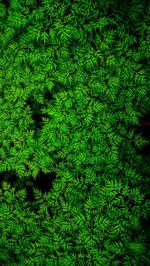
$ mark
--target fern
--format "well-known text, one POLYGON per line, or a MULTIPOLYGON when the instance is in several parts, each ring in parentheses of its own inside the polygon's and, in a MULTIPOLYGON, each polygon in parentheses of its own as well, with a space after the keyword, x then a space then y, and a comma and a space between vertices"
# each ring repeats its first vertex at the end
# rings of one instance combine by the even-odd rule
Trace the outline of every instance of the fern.
POLYGON ((1 265, 88 265, 148 265, 150 260, 148 230, 144 225, 149 219, 149 210, 150 204, 148 186, 148 163, 149 159, 138 155, 137 151, 149 143, 149 140, 136 132, 134 127, 139 125, 139 119, 148 107, 149 56, 148 39, 149 34, 148 17, 150 8, 146 1, 132 0, 130 5, 126 2, 118 4, 118 1, 71 1, 33 1, 13 0, 0 3, 0 40, 1 44, 0 51, 0 187, 0 260, 1 265))

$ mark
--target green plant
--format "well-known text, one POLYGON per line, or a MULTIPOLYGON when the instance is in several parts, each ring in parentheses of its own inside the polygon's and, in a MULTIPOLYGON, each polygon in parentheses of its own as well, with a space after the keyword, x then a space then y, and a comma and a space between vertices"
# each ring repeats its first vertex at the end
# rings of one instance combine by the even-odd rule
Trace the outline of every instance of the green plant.
POLYGON ((150 260, 148 228, 150 202, 149 195, 149 174, 148 170, 149 158, 137 153, 149 142, 145 135, 139 134, 135 129, 140 123, 140 118, 148 111, 149 81, 149 28, 148 19, 150 12, 150 4, 145 1, 98 1, 58 1, 13 0, 9 1, 1 1, 0 6, 0 136, 0 265, 59 265, 63 266, 78 265, 102 265, 144 266, 149 265, 150 260))

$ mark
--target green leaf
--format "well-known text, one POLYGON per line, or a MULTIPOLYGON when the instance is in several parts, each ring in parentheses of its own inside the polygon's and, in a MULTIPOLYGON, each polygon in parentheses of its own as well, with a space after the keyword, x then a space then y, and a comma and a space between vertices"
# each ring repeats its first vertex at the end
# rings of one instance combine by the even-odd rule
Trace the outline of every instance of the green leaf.
POLYGON ((144 253, 145 249, 145 247, 143 243, 133 242, 131 243, 129 243, 129 247, 134 254, 136 255, 140 255, 144 253))

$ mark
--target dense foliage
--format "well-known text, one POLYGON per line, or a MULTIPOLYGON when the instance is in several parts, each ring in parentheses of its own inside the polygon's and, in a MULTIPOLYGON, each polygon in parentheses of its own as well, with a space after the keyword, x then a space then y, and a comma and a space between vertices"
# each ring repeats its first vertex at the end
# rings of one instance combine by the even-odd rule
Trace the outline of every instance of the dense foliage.
POLYGON ((149 24, 150 10, 150 1, 133 0, 129 1, 109 0, 16 0, 4 1, 0 0, 0 7, 0 192, 0 265, 56 265, 65 266, 82 265, 145 266, 150 264, 150 230, 149 226, 150 196, 149 190, 150 178, 149 162, 150 158, 149 154, 145 155, 141 150, 150 144, 150 140, 144 135, 141 120, 145 115, 150 115, 149 80, 149 62, 150 48, 149 44, 150 28, 149 24))

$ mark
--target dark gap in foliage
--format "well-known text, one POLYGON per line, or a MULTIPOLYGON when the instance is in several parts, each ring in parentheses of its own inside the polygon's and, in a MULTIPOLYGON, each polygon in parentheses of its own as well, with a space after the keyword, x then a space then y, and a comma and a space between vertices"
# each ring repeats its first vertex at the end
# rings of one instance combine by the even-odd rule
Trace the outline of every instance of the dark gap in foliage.
POLYGON ((66 3, 69 5, 70 5, 76 2, 76 0, 71 0, 66 2, 70 2, 70 4, 66 3))
POLYGON ((23 50, 27 53, 31 51, 31 48, 27 47, 23 48, 23 50))
POLYGON ((145 200, 150 200, 150 188, 149 190, 150 186, 150 174, 148 175, 147 173, 144 177, 144 181, 141 187, 141 191, 145 196, 145 200))
POLYGON ((137 63, 141 64, 141 68, 143 68, 148 74, 149 76, 150 69, 149 58, 147 57, 144 58, 144 57, 137 63))
MULTIPOLYGON (((16 251, 15 253, 15 247, 11 250, 10 248, 9 251, 9 255, 11 259, 10 261, 11 265, 19 265, 20 264, 20 260, 17 258, 19 257, 17 253, 16 251)), ((6 265, 8 264, 4 264, 2 265, 6 265)))
POLYGON ((85 19, 84 21, 84 25, 87 24, 91 23, 90 22, 90 20, 89 19, 85 19))
POLYGON ((25 88, 25 84, 22 82, 21 81, 20 86, 24 89, 25 88))
POLYGON ((42 0, 35 0, 36 6, 39 7, 42 5, 42 0))
POLYGON ((78 46, 78 40, 77 40, 73 38, 70 40, 70 46, 69 44, 68 49, 70 56, 70 58, 74 61, 76 61, 74 53, 75 48, 78 46))
POLYGON ((140 151, 139 154, 144 155, 150 155, 150 144, 147 144, 149 145, 145 145, 140 151))
POLYGON ((57 83, 55 85, 54 89, 55 89, 54 93, 56 94, 58 92, 66 90, 65 89, 63 84, 57 81, 57 83))
POLYGON ((135 44, 130 45, 129 48, 137 51, 139 48, 139 42, 137 41, 135 42, 133 43, 135 44))
POLYGON ((150 216, 149 214, 147 218, 141 217, 140 222, 141 228, 142 228, 141 232, 142 230, 142 235, 144 235, 144 245, 148 252, 150 249, 150 216))
POLYGON ((10 5, 10 0, 2 0, 2 2, 6 8, 7 10, 10 5))
POLYGON ((5 94, 4 90, 2 91, 0 91, 0 98, 4 100, 5 94))
POLYGON ((70 15, 72 10, 72 7, 69 3, 68 5, 63 16, 65 19, 65 15, 66 16, 70 15))
POLYGON ((34 200, 34 198, 31 192, 31 190, 29 186, 25 186, 25 182, 21 180, 19 180, 14 171, 5 171, 2 173, 0 173, 0 180, 1 180, 0 184, 0 188, 2 188, 2 182, 4 181, 11 185, 10 186, 11 188, 15 188, 16 190, 17 191, 22 189, 26 189, 27 193, 27 200, 32 201, 34 200))
POLYGON ((28 99, 26 102, 26 104, 30 106, 32 113, 32 117, 34 121, 34 126, 32 127, 36 130, 40 130, 41 129, 43 124, 42 117, 43 117, 41 109, 42 105, 38 103, 35 102, 35 100, 28 99))
POLYGON ((42 118, 43 116, 42 115, 37 113, 33 113, 32 117, 33 117, 35 124, 35 128, 36 130, 40 130, 42 127, 42 118))
MULTIPOLYGON (((150 171, 149 167, 150 159, 150 143, 141 148, 136 148, 137 152, 138 155, 142 156, 142 159, 140 167, 139 172, 143 177, 143 180, 141 186, 141 194, 142 192, 145 196, 145 199, 148 200, 150 199, 150 192, 149 188, 150 182, 150 171)), ((141 135, 143 137, 147 140, 150 141, 150 113, 145 113, 141 119, 140 124, 139 126, 135 126, 135 130, 137 135, 141 135)), ((138 166, 139 168, 139 163, 138 166)))
POLYGON ((27 194, 26 198, 26 202, 27 201, 31 203, 34 202, 35 198, 34 199, 33 186, 33 182, 30 182, 26 181, 25 180, 23 189, 25 189, 27 194))
POLYGON ((42 172, 39 173, 35 181, 31 177, 32 181, 28 181, 31 179, 30 178, 27 180, 18 180, 18 178, 15 173, 16 172, 10 171, 6 171, 2 173, 0 173, 0 188, 2 188, 2 182, 4 181, 10 184, 11 188, 13 188, 14 187, 17 191, 23 189, 25 189, 27 193, 26 201, 32 202, 35 200, 34 196, 34 192, 33 188, 37 189, 43 193, 49 192, 52 188, 53 183, 54 181, 57 177, 55 172, 53 172, 46 174, 42 172))
MULTIPOLYGON (((73 48, 78 46, 78 40, 77 40, 73 38, 70 40, 71 44, 68 48, 68 49, 72 49, 72 46, 73 48)), ((70 57, 71 55, 74 56, 73 52, 70 52, 70 57)))
POLYGON ((17 179, 16 175, 14 171, 4 171, 0 173, 0 188, 2 188, 2 183, 3 181, 9 183, 10 183, 11 187, 14 187, 14 184, 17 183, 17 179))
POLYGON ((5 181, 7 180, 5 180, 6 178, 6 173, 9 173, 5 171, 6 172, 0 172, 0 190, 2 187, 2 182, 5 181))
POLYGON ((95 50, 97 49, 96 45, 94 41, 91 41, 90 43, 91 47, 95 50))
MULTIPOLYGON (((34 193, 34 189, 40 190, 39 191, 43 194, 49 192, 52 190, 52 186, 54 181, 56 178, 56 174, 57 173, 53 172, 46 174, 42 172, 40 172, 36 178, 36 180, 30 181, 26 181, 24 187, 25 185, 26 192, 27 190, 27 195, 26 200, 30 205, 31 209, 36 212, 37 211, 39 210, 39 206, 37 205, 34 193)), ((52 212, 50 207, 49 206, 48 211, 50 216, 53 217, 53 212, 52 212)))
POLYGON ((45 102, 49 102, 53 100, 54 98, 53 97, 53 93, 51 93, 49 90, 45 91, 44 95, 45 101, 45 102))
POLYGON ((14 142, 10 142, 10 147, 14 147, 14 142))
POLYGON ((39 40, 37 41, 35 38, 32 42, 33 46, 34 46, 34 50, 42 48, 43 46, 42 42, 39 40))
POLYGON ((27 200, 30 202, 34 200, 34 195, 32 194, 32 190, 29 185, 26 185, 26 182, 23 180, 18 179, 18 177, 17 177, 15 172, 13 171, 6 171, 2 173, 0 173, 0 180, 1 180, 0 184, 0 188, 2 188, 2 181, 4 181, 11 185, 10 186, 11 188, 15 188, 16 190, 17 191, 22 189, 26 189, 27 195, 27 200))
POLYGON ((14 33, 12 37, 13 42, 18 43, 18 39, 19 41, 22 33, 23 35, 25 32, 25 30, 22 25, 20 28, 16 28, 14 33))
POLYGON ((99 29, 93 29, 92 32, 88 33, 87 34, 87 41, 90 45, 93 49, 94 48, 95 51, 97 49, 96 44, 96 36, 99 36, 100 32, 99 29))
MULTIPOLYGON (((116 5, 117 9, 115 10, 119 11, 117 10, 121 11, 125 11, 124 12, 128 10, 128 9, 131 5, 131 3, 127 0, 117 0, 117 4, 116 5)), ((126 13, 125 14, 126 16, 126 13)))
POLYGON ((32 181, 26 181, 25 180, 24 185, 27 191, 27 199, 29 202, 33 202, 35 200, 34 195, 34 190, 33 188, 37 189, 43 193, 43 194, 50 191, 52 188, 53 183, 54 181, 57 177, 55 172, 47 173, 39 172, 38 177, 37 175, 36 180, 32 180, 34 179, 32 178, 31 177, 32 181))
POLYGON ((34 182, 34 187, 41 191, 43 193, 49 192, 52 188, 52 183, 53 185, 54 180, 56 180, 57 176, 56 178, 56 174, 57 173, 53 172, 47 174, 42 172, 41 171, 34 182))
MULTIPOLYGON (((139 134, 149 141, 150 141, 150 114, 146 114, 146 115, 142 117, 144 118, 142 118, 139 126, 135 126, 135 127, 137 134, 139 134)), ((143 148, 139 150, 139 154, 144 155, 142 156, 149 155, 150 155, 150 144, 148 144, 143 147, 143 148)))
POLYGON ((47 107, 47 104, 50 102, 52 102, 53 96, 53 94, 51 92, 47 91, 45 93, 45 100, 44 104, 40 104, 38 103, 33 99, 28 99, 26 102, 27 106, 28 104, 30 108, 32 113, 32 119, 34 120, 34 124, 30 127, 35 131, 35 137, 39 138, 38 137, 38 136, 45 123, 44 120, 44 118, 49 118, 49 115, 44 112, 43 114, 43 108, 47 107))

